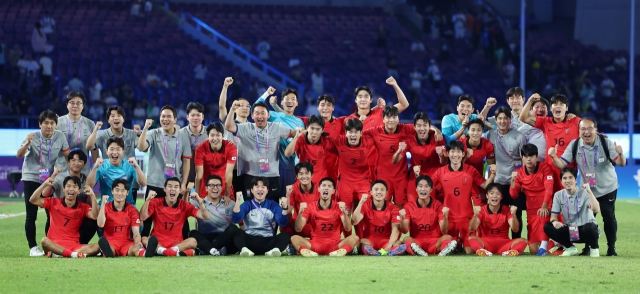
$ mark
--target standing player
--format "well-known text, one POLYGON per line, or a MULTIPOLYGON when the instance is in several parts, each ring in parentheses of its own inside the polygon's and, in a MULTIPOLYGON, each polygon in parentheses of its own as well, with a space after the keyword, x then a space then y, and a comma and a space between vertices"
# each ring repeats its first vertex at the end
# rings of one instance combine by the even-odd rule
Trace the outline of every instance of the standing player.
POLYGON ((479 118, 478 114, 474 114, 474 99, 472 96, 465 94, 458 97, 457 114, 454 113, 446 115, 442 118, 442 133, 448 142, 452 140, 456 140, 467 135, 466 124, 471 120, 479 118))
POLYGON ((300 210, 295 223, 295 228, 297 232, 302 232, 304 227, 311 226, 311 240, 306 239, 301 236, 297 235, 291 237, 291 242, 295 248, 303 257, 311 257, 320 255, 339 256, 344 256, 351 251, 357 245, 359 240, 355 234, 342 239, 340 235, 343 227, 348 232, 352 229, 351 220, 345 203, 341 202, 335 203, 332 196, 335 192, 335 182, 330 178, 324 178, 319 181, 319 186, 318 191, 321 196, 319 200, 307 203, 307 202, 300 203, 300 210))
MULTIPOLYGON (((198 242, 193 238, 183 238, 183 227, 189 216, 199 219, 208 220, 210 216, 207 209, 198 209, 187 202, 178 198, 181 185, 179 178, 174 177, 166 179, 164 187, 166 196, 155 198, 156 194, 153 190, 150 192, 140 212, 140 216, 143 222, 148 219, 153 219, 154 230, 151 235, 156 237, 158 242, 157 254, 168 256, 193 256, 198 242)), ((199 202, 199 207, 204 207, 202 198, 196 193, 193 193, 189 196, 199 202)), ((143 237, 142 241, 146 248, 150 248, 152 244, 152 237, 143 237)))
POLYGON ((475 168, 481 175, 484 174, 485 159, 488 164, 496 164, 494 146, 492 142, 482 137, 484 129, 484 123, 479 119, 473 119, 468 124, 468 136, 464 138, 458 139, 465 145, 467 152, 465 163, 475 168))
POLYGON ((81 191, 80 186, 80 179, 76 177, 67 177, 64 181, 64 198, 42 198, 41 196, 45 187, 53 185, 54 179, 49 179, 43 182, 41 186, 30 196, 29 200, 32 204, 46 209, 50 212, 51 222, 51 226, 47 236, 42 239, 41 244, 48 257, 53 257, 82 258, 89 256, 95 255, 99 252, 99 248, 97 244, 83 244, 79 243, 80 234, 79 230, 84 218, 97 219, 98 207, 93 191, 89 187, 85 187, 84 193, 88 196, 91 202, 91 206, 76 200, 81 191))
POLYGON ((469 237, 469 243, 478 256, 492 256, 495 252, 504 256, 517 256, 524 252, 527 245, 527 240, 520 238, 516 238, 510 239, 508 234, 511 227, 512 232, 517 232, 520 227, 515 216, 517 208, 513 205, 510 209, 507 205, 501 205, 502 197, 498 184, 492 183, 487 186, 487 192, 488 204, 479 211, 475 212, 470 223, 469 231, 474 232, 479 229, 481 237, 475 236, 469 237))
POLYGON ((206 132, 208 140, 200 144, 195 150, 194 156, 195 156, 196 175, 195 184, 196 191, 202 196, 208 195, 206 184, 206 179, 212 175, 216 175, 223 179, 223 186, 220 192, 224 199, 225 205, 228 205, 233 194, 232 189, 233 170, 237 159, 237 148, 231 141, 223 140, 224 128, 221 122, 215 122, 206 127, 206 132))
MULTIPOLYGON (((203 125, 204 115, 204 108, 199 102, 190 102, 187 106, 186 113, 187 111, 187 120, 189 121, 189 125, 182 128, 179 132, 185 134, 189 141, 192 154, 193 155, 190 160, 190 170, 187 179, 187 183, 195 183, 196 179, 196 170, 194 162, 195 152, 196 148, 203 142, 207 141, 207 133, 203 125)), ((197 190, 200 195, 204 197, 206 194, 199 190, 197 190)))
MULTIPOLYGON (((523 108, 524 102, 524 96, 525 94, 523 89, 519 87, 512 87, 507 91, 506 96, 507 103, 511 109, 510 113, 511 119, 511 128, 518 129, 524 124, 520 119, 520 114, 523 108)), ((496 116, 492 117, 488 117, 487 115, 491 107, 497 104, 497 99, 493 98, 489 98, 486 102, 485 106, 481 112, 482 117, 487 117, 486 121, 495 127, 497 127, 497 123, 496 116)))
POLYGON ((292 185, 287 187, 287 197, 289 200, 289 215, 291 216, 289 220, 288 226, 285 231, 293 235, 297 232, 299 232, 301 236, 307 237, 311 236, 311 227, 307 226, 300 230, 295 230, 295 220, 302 211, 301 206, 302 203, 310 203, 320 200, 320 194, 317 188, 317 184, 312 181, 314 174, 314 167, 308 162, 299 162, 295 168, 297 177, 297 181, 292 185), (294 214, 290 213, 293 208, 294 214))
POLYGON ((367 201, 369 195, 363 194, 352 216, 353 225, 356 226, 362 222, 363 228, 360 238, 361 251, 366 255, 375 255, 373 256, 387 255, 391 256, 402 255, 407 249, 407 245, 400 244, 400 219, 398 207, 385 200, 387 193, 387 186, 385 182, 381 180, 376 180, 371 185, 371 200, 367 201))
POLYGON ((440 202, 430 197, 433 184, 430 177, 421 175, 416 180, 417 199, 408 203, 399 213, 401 220, 401 229, 402 233, 410 233, 402 242, 408 246, 407 252, 413 255, 427 256, 429 254, 437 254, 440 256, 445 256, 452 252, 457 246, 457 241, 453 240, 451 236, 447 234, 449 225, 448 217, 449 211, 449 207, 443 207, 440 202))
POLYGON ((115 179, 112 184, 112 189, 113 201, 108 203, 109 195, 102 195, 102 204, 99 211, 97 219, 98 227, 104 228, 104 235, 99 239, 98 244, 103 255, 108 258, 112 258, 118 256, 129 256, 154 257, 157 245, 157 241, 156 237, 149 238, 147 250, 142 246, 141 237, 139 231, 141 223, 137 209, 126 200, 130 190, 130 185, 128 181, 124 179, 115 179))
MULTIPOLYGON (((91 120, 81 115, 86 100, 83 94, 78 92, 70 92, 66 98, 66 103, 69 113, 58 118, 56 129, 62 132, 67 140, 69 147, 74 149, 77 148, 81 150, 86 154, 89 155, 89 151, 86 147, 86 143, 88 139, 95 127, 95 123, 91 120)), ((56 160, 56 165, 62 167, 63 171, 66 171, 68 167, 66 164, 66 157, 60 156, 56 160)), ((98 150, 91 150, 92 161, 95 162, 98 157, 98 150)), ((86 164, 83 173, 87 175, 90 171, 90 164, 86 164)))
MULTIPOLYGON (((308 119, 306 135, 305 133, 303 136, 301 132, 297 132, 295 137, 291 141, 284 152, 285 156, 290 156, 295 152, 300 162, 309 162, 313 167, 313 178, 311 182, 318 183, 320 179, 329 176, 327 163, 326 156, 330 155, 334 156, 334 154, 327 151, 331 146, 328 138, 322 136, 324 128, 324 120, 320 117, 312 114, 308 119), (300 141, 299 137, 305 138, 300 141)), ((296 170, 296 176, 298 173, 296 170)))
POLYGON ((527 227, 529 247, 530 253, 539 256, 547 255, 548 238, 544 232, 544 226, 549 220, 550 207, 553 194, 553 172, 551 167, 545 162, 538 162, 538 150, 536 146, 532 144, 527 144, 522 147, 520 151, 524 167, 513 174, 511 179, 510 192, 511 197, 515 199, 522 192, 526 198, 527 220, 527 227))
MULTIPOLYGON (((538 146, 538 161, 543 163, 546 159, 547 154, 546 141, 545 136, 543 131, 528 124, 523 124, 517 129, 526 137, 526 142, 538 146)), ((536 117, 546 117, 548 113, 548 107, 549 103, 546 99, 541 97, 540 100, 534 103, 530 114, 536 117)))

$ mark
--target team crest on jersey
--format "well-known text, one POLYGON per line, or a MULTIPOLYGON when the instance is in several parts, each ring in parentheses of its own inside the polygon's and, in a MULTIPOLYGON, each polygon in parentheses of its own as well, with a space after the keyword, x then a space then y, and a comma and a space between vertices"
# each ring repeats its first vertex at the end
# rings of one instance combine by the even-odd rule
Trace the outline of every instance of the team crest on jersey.
POLYGON ((390 218, 389 216, 384 216, 383 220, 385 224, 386 223, 389 222, 390 218))
POLYGON ((136 224, 140 224, 141 223, 140 219, 137 219, 136 222, 136 224))
POLYGON ((468 181, 468 177, 466 176, 465 175, 462 179, 463 184, 466 185, 468 181))
POLYGON ((124 221, 124 225, 127 226, 129 225, 129 219, 125 218, 124 221))
POLYGON ((565 133, 567 136, 570 132, 570 129, 569 128, 565 128, 565 133))
POLYGON ((126 180, 126 175, 123 175, 121 178, 121 179, 126 180))

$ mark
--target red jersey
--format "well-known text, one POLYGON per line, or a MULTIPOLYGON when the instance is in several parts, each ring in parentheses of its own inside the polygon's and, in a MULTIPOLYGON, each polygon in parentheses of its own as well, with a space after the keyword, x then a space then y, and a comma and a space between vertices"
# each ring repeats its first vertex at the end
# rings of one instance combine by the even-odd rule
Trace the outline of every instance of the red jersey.
POLYGON ((79 243, 80 234, 79 229, 83 221, 91 210, 91 206, 77 200, 74 206, 69 207, 63 198, 57 198, 52 197, 48 198, 44 198, 44 205, 43 207, 49 211, 50 219, 50 228, 46 236, 54 242, 60 244, 70 244, 79 243))
POLYGON ((153 230, 152 235, 156 236, 162 244, 163 241, 178 243, 183 240, 182 233, 183 225, 189 216, 196 217, 199 210, 189 203, 178 199, 176 203, 172 206, 168 205, 164 198, 155 198, 150 201, 148 208, 148 214, 153 220, 153 230))
MULTIPOLYGON (((365 131, 371 128, 377 127, 380 126, 384 126, 383 118, 382 114, 384 109, 382 108, 377 108, 372 110, 366 115, 366 120, 362 121, 363 125, 363 131, 365 131)), ((355 118, 356 119, 360 119, 360 115, 358 114, 356 109, 356 112, 352 114, 345 118, 344 122, 348 121, 347 120, 355 118)))
POLYGON ((113 201, 111 204, 106 204, 104 211, 106 220, 104 226, 104 236, 112 242, 115 240, 120 241, 132 240, 131 235, 131 227, 137 226, 140 227, 141 223, 138 211, 133 205, 125 202, 125 207, 121 210, 117 210, 113 201))
POLYGON ((362 136, 359 144, 355 146, 350 146, 347 142, 346 136, 341 136, 336 138, 330 138, 330 142, 333 144, 332 151, 338 156, 339 162, 338 166, 339 176, 339 180, 343 181, 358 182, 370 180, 369 173, 369 163, 367 160, 368 151, 375 148, 371 139, 365 136, 362 136))
POLYGON ((443 205, 439 202, 431 197, 429 202, 426 206, 422 207, 419 205, 418 200, 410 202, 403 207, 406 211, 405 218, 410 221, 409 234, 413 239, 430 238, 438 238, 442 236, 439 222, 445 219, 442 212, 443 205))
MULTIPOLYGON (((582 118, 576 117, 572 119, 566 119, 561 122, 555 122, 553 117, 541 117, 535 116, 536 122, 534 127, 543 131, 546 141, 547 149, 558 145, 557 154, 559 157, 563 154, 566 148, 572 140, 579 138, 579 123, 582 118)), ((556 168, 551 157, 546 155, 545 161, 550 164, 552 168, 556 168)), ((569 165, 571 166, 575 168, 575 165, 569 165)))
POLYGON ((394 133, 388 133, 383 125, 382 126, 371 128, 363 132, 363 136, 367 136, 371 138, 375 145, 378 155, 376 162, 377 168, 377 178, 383 178, 388 179, 400 177, 406 179, 407 169, 407 162, 406 157, 402 157, 401 161, 397 164, 393 164, 392 159, 398 148, 399 142, 403 141, 407 135, 415 134, 415 130, 413 126, 408 124, 398 124, 398 125, 394 133))
POLYGON ((331 153, 326 150, 330 150, 331 146, 332 146, 327 137, 321 137, 314 145, 308 140, 307 135, 305 135, 297 139, 294 151, 297 155, 300 162, 309 162, 313 167, 313 173, 312 182, 317 183, 323 178, 328 176, 326 161, 326 155, 331 153))
POLYGON ((306 220, 308 224, 312 227, 311 238, 313 240, 331 241, 332 240, 340 241, 343 224, 341 218, 343 214, 339 207, 338 203, 332 200, 328 208, 324 209, 320 206, 319 201, 309 203, 302 215, 306 220))
MULTIPOLYGON (((345 135, 344 122, 347 117, 343 117, 337 118, 333 117, 328 121, 324 120, 324 127, 323 132, 328 133, 330 137, 335 137, 345 135)), ((304 117, 300 116, 302 117, 299 117, 303 122, 306 127, 308 127, 308 117, 304 116, 304 117)))
POLYGON ((399 224, 400 222, 399 210, 397 206, 390 202, 385 200, 382 209, 378 210, 374 205, 373 200, 370 198, 362 205, 361 212, 364 217, 361 222, 363 228, 362 233, 362 238, 381 240, 389 239, 392 231, 392 224, 399 224))
POLYGON ((290 196, 290 205, 292 205, 294 209, 294 213, 292 216, 294 220, 297 218, 297 215, 300 210, 300 203, 305 202, 307 203, 307 207, 313 203, 319 201, 320 197, 320 192, 319 194, 318 188, 312 181, 311 188, 309 192, 303 192, 300 182, 296 181, 292 186, 292 192, 290 196))
POLYGON ((405 140, 407 147, 406 151, 411 153, 409 179, 415 179, 415 175, 412 168, 419 165, 421 167, 420 174, 430 176, 439 168, 443 165, 440 164, 440 159, 436 151, 436 147, 440 146, 444 147, 446 143, 445 140, 437 141, 434 140, 435 132, 433 131, 429 131, 429 135, 425 143, 421 143, 417 136, 407 136, 405 140))
POLYGON ((203 166, 203 175, 200 187, 199 195, 203 198, 208 195, 206 188, 206 179, 211 175, 218 175, 222 180, 224 186, 227 164, 235 164, 237 159, 237 149, 235 145, 229 141, 223 139, 221 149, 215 152, 211 149, 209 141, 207 140, 198 145, 195 151, 194 160, 195 166, 203 166))
POLYGON ((454 171, 450 165, 444 166, 438 169, 432 176, 434 187, 439 184, 442 185, 444 196, 444 206, 450 208, 449 219, 452 221, 468 221, 473 215, 473 205, 477 206, 481 205, 481 200, 478 196, 478 186, 483 184, 485 180, 476 169, 471 166, 466 164, 462 164, 459 170, 454 171))
POLYGON ((533 174, 529 174, 525 166, 517 171, 517 177, 515 181, 515 188, 510 188, 511 197, 516 199, 521 189, 523 190, 526 198, 528 210, 534 210, 536 211, 541 208, 543 203, 546 202, 549 208, 551 207, 553 194, 554 194, 554 173, 550 165, 545 162, 538 162, 533 174))
POLYGON ((473 155, 466 159, 464 163, 473 166, 482 176, 484 173, 484 166, 485 160, 494 159, 495 157, 494 149, 494 145, 488 140, 484 138, 480 138, 480 144, 474 148, 469 144, 468 137, 463 139, 458 139, 463 143, 466 148, 473 148, 473 155))
POLYGON ((490 210, 488 205, 482 206, 482 208, 478 216, 480 223, 478 229, 482 238, 486 238, 509 239, 509 231, 510 227, 508 222, 512 217, 509 207, 505 205, 501 205, 498 211, 494 213, 490 210))

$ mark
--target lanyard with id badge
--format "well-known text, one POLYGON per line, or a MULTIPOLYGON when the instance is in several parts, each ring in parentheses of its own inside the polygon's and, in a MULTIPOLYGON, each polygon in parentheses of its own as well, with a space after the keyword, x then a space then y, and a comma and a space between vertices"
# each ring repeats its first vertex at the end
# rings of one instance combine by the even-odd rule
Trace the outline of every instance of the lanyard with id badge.
MULTIPOLYGON (((43 166, 42 153, 42 142, 44 138, 41 131, 40 136, 40 146, 39 159, 40 167, 38 170, 39 179, 40 183, 42 183, 47 180, 50 176, 50 173, 49 168, 45 167, 41 167, 43 166)), ((50 139, 49 147, 49 151, 47 155, 47 159, 46 163, 47 165, 50 161, 50 157, 52 150, 53 142, 53 138, 50 139)))
MULTIPOLYGON (((267 125, 266 130, 266 138, 265 157, 260 157, 258 158, 259 168, 260 173, 266 173, 270 172, 269 160, 266 156, 267 153, 268 155, 269 150, 269 130, 267 125)), ((257 129, 257 126, 255 130, 256 140, 256 144, 258 153, 260 156, 261 151, 257 129)))
MULTIPOLYGON (((174 162, 167 162, 165 163, 164 174, 165 178, 170 178, 175 177, 176 169, 176 165, 175 160, 176 162, 178 157, 179 141, 177 137, 176 138, 176 144, 175 151, 174 162)), ((165 157, 169 158, 169 154, 167 148, 167 136, 163 134, 163 142, 165 157)))
MULTIPOLYGON (((584 149, 584 146, 581 147, 582 153, 584 169, 581 169, 584 177, 589 185, 591 186, 589 187, 595 187, 597 183, 596 178, 596 173, 594 172, 584 172, 586 171, 583 171, 587 169, 587 165, 586 154, 584 149)), ((594 151, 594 171, 597 165, 598 150, 598 146, 594 146, 595 150, 594 151)))
MULTIPOLYGON (((80 145, 81 142, 82 126, 83 125, 81 121, 79 121, 78 135, 77 140, 77 145, 80 145)), ((67 123, 67 127, 68 131, 67 134, 69 146, 72 142, 71 139, 71 131, 70 126, 71 122, 69 120, 67 123)))
MULTIPOLYGON (((578 226, 575 226, 569 225, 570 241, 574 242, 580 240, 580 234, 579 236, 578 226)), ((567 210, 568 221, 565 223, 570 224, 571 222, 571 217, 570 208, 568 200, 569 196, 566 192, 566 190, 564 191, 565 201, 565 206, 567 210)), ((576 221, 579 217, 579 209, 578 205, 579 199, 577 192, 576 191, 575 207, 576 211, 575 213, 575 217, 574 221, 576 221)))

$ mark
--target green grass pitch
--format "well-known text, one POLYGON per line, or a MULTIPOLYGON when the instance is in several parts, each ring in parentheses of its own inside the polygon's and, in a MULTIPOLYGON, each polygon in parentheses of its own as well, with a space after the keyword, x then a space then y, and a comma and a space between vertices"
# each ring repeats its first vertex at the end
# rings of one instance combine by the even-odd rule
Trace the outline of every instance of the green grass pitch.
MULTIPOLYGON (((361 256, 304 258, 299 256, 274 258, 260 257, 242 258, 238 256, 177 258, 156 257, 151 259, 127 258, 48 259, 43 257, 29 257, 24 231, 24 215, 8 218, 3 215, 24 212, 24 202, 10 202, 0 205, 0 293, 195 293, 199 292, 234 293, 422 293, 430 292, 477 293, 526 293, 551 292, 578 293, 582 292, 617 293, 640 292, 640 251, 638 247, 640 215, 640 200, 618 200, 617 215, 619 227, 617 249, 620 257, 576 257, 562 258, 557 256, 537 257, 526 254, 518 257, 478 257, 474 256, 426 257, 405 256, 397 257, 369 257, 361 256)), ((37 239, 43 238, 45 214, 40 212, 37 224, 37 239)), ((603 234, 600 240, 601 254, 606 254, 606 241, 603 234)))

